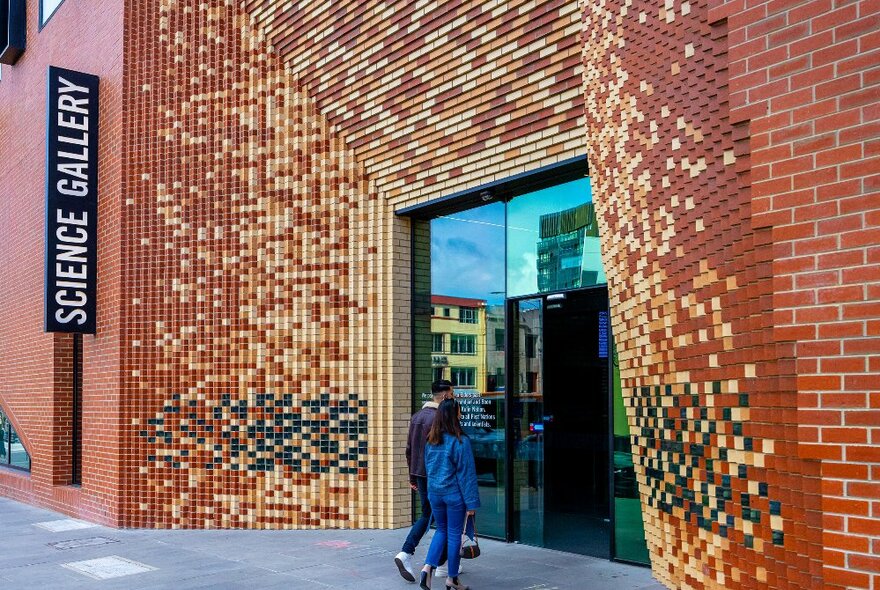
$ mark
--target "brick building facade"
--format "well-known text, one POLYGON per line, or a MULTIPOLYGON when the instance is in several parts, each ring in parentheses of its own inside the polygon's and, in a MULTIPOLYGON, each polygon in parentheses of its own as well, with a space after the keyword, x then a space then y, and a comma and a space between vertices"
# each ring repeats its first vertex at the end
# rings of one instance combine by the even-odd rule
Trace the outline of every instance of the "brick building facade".
POLYGON ((647 542, 654 574, 671 588, 880 588, 880 245, 880 67, 880 7, 875 1, 551 1, 338 2, 66 0, 41 28, 38 2, 27 3, 27 50, 14 66, 0 66, 0 181, 8 196, 1 216, 0 403, 31 457, 30 473, 0 467, 0 493, 117 527, 390 527, 405 525, 411 514, 403 449, 412 393, 413 220, 397 213, 585 156, 598 220, 608 297, 647 542), (81 336, 81 485, 69 485, 74 477, 74 336, 42 332, 46 69, 49 64, 100 76, 98 333, 81 336))

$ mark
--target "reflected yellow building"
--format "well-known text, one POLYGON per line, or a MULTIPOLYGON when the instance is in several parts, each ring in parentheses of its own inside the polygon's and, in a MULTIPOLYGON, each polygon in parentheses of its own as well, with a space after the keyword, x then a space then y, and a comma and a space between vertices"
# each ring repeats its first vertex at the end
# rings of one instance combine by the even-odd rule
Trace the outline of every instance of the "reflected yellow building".
POLYGON ((449 379, 458 390, 487 391, 486 300, 435 295, 431 295, 432 311, 431 323, 432 341, 432 366, 433 380, 449 379))

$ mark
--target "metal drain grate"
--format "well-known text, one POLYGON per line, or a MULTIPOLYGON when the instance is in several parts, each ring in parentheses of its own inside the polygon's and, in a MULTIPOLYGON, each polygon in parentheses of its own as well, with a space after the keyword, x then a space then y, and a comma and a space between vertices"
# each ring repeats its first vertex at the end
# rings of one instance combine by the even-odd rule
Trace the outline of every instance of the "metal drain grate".
POLYGON ((97 546, 119 542, 118 540, 102 537, 89 537, 91 538, 76 539, 57 542, 48 543, 48 545, 59 550, 66 550, 84 547, 97 546))

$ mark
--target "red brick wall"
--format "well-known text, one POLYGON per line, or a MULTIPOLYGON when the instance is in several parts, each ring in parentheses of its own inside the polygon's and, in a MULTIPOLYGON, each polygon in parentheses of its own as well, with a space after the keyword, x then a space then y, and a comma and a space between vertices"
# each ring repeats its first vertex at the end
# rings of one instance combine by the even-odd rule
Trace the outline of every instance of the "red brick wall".
POLYGON ((29 475, 0 470, 0 493, 108 523, 116 522, 118 488, 112 484, 118 477, 119 430, 115 418, 118 413, 114 334, 119 331, 113 287, 118 266, 118 218, 115 214, 120 197, 120 152, 122 61, 122 2, 109 0, 98 5, 67 0, 42 30, 38 30, 39 1, 27 2, 27 50, 16 66, 3 66, 0 88, 0 157, 0 183, 4 188, 4 204, 0 219, 0 264, 4 270, 0 296, 4 303, 0 312, 0 402, 11 418, 31 455, 33 467, 29 475), (43 334, 44 219, 45 215, 45 121, 46 69, 49 64, 95 74, 101 78, 100 90, 99 189, 99 262, 98 335, 84 337, 85 377, 83 399, 85 437, 82 488, 69 487, 70 473, 71 375, 71 336, 43 334))
POLYGON ((880 254, 880 3, 868 1, 845 2, 826 0, 775 2, 735 1, 716 8, 717 15, 729 14, 732 118, 750 122, 752 197, 755 225, 771 233, 773 244, 775 335, 779 341, 791 343, 797 381, 800 457, 822 460, 822 493, 825 578, 828 587, 880 588, 880 485, 880 472, 880 254))
POLYGON ((707 2, 635 2, 585 3, 584 67, 589 161, 600 224, 615 334, 654 573, 671 588, 821 588, 821 516, 819 510, 819 463, 800 458, 795 371, 791 347, 774 341, 772 301, 774 287, 772 234, 753 221, 750 188, 753 162, 748 122, 730 108, 737 88, 729 78, 728 49, 731 31, 724 19, 710 19, 707 2))
POLYGON ((4 188, 4 206, 0 218, 0 263, 4 269, 4 279, 0 285, 0 297, 5 303, 0 310, 0 402, 10 416, 33 460, 30 475, 0 471, 0 492, 98 521, 116 523, 118 488, 112 484, 118 479, 119 429, 116 421, 118 368, 114 362, 115 335, 120 328, 112 309, 118 307, 113 288, 118 266, 118 202, 120 198, 120 152, 122 61, 122 1, 105 1, 99 8, 93 3, 66 1, 42 30, 38 30, 39 2, 27 2, 27 50, 16 66, 4 66, 0 86, 0 142, 0 183, 4 188), (98 335, 84 337, 85 379, 83 389, 84 434, 82 488, 69 487, 71 472, 72 379, 71 336, 43 333, 43 277, 44 267, 46 66, 53 65, 99 75, 100 79, 99 195, 98 335))

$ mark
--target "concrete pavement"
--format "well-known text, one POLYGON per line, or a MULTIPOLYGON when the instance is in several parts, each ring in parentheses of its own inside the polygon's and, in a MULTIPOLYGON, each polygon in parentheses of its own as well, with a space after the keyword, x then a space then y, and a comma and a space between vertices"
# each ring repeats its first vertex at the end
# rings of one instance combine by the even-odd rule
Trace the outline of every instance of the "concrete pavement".
MULTIPOLYGON (((417 589, 400 577, 392 561, 407 531, 367 530, 276 531, 213 530, 117 530, 74 520, 62 515, 0 497, 0 589, 139 589, 143 588, 204 589, 274 588, 297 589, 417 589)), ((476 590, 500 589, 509 590, 659 590, 648 569, 527 546, 486 540, 481 541, 484 555, 466 565, 461 580, 476 590)), ((426 536, 415 556, 420 565, 430 538, 426 536)), ((443 590, 442 580, 437 579, 432 587, 443 590)))

